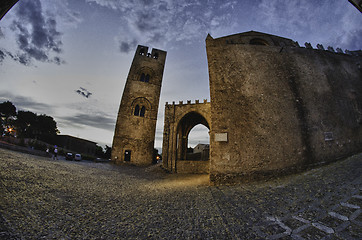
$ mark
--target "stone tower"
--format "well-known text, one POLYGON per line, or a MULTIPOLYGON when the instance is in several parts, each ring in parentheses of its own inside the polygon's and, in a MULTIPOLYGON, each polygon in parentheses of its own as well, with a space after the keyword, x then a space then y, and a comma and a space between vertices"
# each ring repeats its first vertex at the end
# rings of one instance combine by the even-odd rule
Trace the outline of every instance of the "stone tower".
POLYGON ((152 49, 151 53, 147 52, 149 47, 138 45, 127 79, 120 105, 116 124, 112 147, 112 161, 118 164, 127 163, 138 165, 148 165, 152 163, 156 125, 161 86, 166 56, 166 52, 158 49, 152 49))

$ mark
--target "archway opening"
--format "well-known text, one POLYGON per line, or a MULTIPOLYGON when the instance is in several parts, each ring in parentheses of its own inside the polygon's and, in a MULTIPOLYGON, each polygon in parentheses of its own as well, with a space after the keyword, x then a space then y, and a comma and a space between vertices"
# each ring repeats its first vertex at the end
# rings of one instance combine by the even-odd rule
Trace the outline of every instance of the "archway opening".
POLYGON ((177 160, 209 160, 209 153, 208 149, 209 145, 209 138, 208 134, 209 130, 209 125, 205 118, 200 114, 196 112, 190 112, 183 117, 180 121, 178 125, 177 136, 177 160), (194 149, 189 147, 189 138, 190 140, 190 146, 197 146, 198 142, 205 141, 205 145, 201 145, 197 147, 198 154, 194 155, 194 149), (194 130, 190 136, 191 130, 195 129, 194 130), (196 134, 196 140, 194 138, 196 134), (203 150, 207 148, 207 150, 203 150))
POLYGON ((187 138, 188 146, 186 156, 186 160, 209 160, 209 146, 210 141, 209 134, 209 130, 206 126, 202 124, 197 124, 199 125, 194 126, 189 133, 187 138))

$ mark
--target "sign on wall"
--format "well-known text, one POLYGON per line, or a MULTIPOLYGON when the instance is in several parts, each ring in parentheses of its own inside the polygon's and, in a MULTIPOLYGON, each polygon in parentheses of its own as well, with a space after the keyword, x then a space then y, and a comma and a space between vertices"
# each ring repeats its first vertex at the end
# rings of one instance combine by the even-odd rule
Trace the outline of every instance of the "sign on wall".
POLYGON ((227 133, 215 133, 215 141, 218 142, 226 142, 228 141, 227 137, 227 133))

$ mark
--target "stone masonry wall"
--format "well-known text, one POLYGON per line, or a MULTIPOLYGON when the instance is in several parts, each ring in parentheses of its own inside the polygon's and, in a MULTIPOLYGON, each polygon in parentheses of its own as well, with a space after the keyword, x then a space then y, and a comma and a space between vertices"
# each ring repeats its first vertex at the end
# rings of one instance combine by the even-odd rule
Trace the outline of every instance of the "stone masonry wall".
POLYGON ((210 156, 210 180, 216 182, 224 182, 236 177, 243 178, 253 175, 263 175, 300 168, 326 161, 330 161, 362 150, 361 105, 362 99, 360 57, 311 49, 300 48, 297 43, 270 35, 251 32, 243 35, 214 39, 209 35, 206 41, 210 81, 211 111, 210 156), (253 38, 264 39, 265 44, 250 45, 253 38))
POLYGON ((186 173, 203 173, 208 172, 210 161, 186 161, 186 151, 188 143, 187 141, 190 130, 195 126, 199 124, 203 124, 210 129, 211 125, 211 111, 210 104, 205 98, 204 102, 199 102, 197 99, 195 103, 188 102, 184 104, 181 100, 179 104, 170 104, 166 103, 165 108, 165 114, 163 138, 163 146, 162 150, 163 164, 163 168, 164 168, 171 172, 186 173))

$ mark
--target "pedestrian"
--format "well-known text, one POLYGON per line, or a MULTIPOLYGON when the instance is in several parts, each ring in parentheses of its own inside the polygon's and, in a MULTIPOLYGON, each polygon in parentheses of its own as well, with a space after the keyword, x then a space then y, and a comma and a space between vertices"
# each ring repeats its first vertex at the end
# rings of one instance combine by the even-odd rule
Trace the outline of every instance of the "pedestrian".
POLYGON ((47 148, 46 151, 46 156, 49 157, 49 148, 47 148))
POLYGON ((54 155, 54 160, 57 160, 57 156, 58 150, 56 145, 55 144, 54 155))

